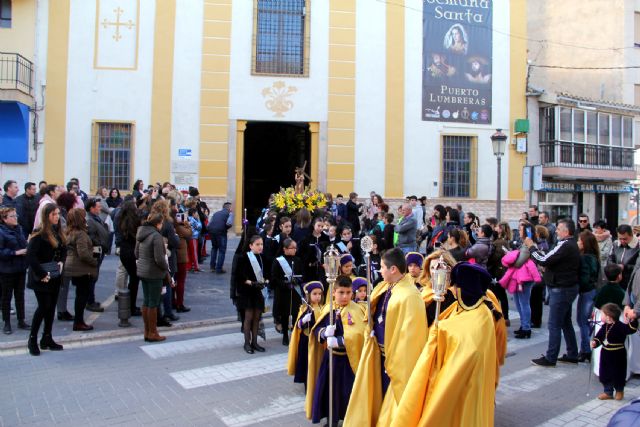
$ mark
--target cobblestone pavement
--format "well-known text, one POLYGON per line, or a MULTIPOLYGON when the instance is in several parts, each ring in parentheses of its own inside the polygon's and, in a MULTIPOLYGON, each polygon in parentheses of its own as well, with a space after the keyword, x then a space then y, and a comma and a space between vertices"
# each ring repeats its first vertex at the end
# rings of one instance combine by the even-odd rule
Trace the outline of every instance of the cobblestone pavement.
MULTIPOLYGON (((309 426, 303 414, 303 388, 285 374, 286 347, 280 345, 280 338, 267 318, 266 353, 249 355, 243 351, 239 324, 235 322, 173 331, 165 343, 145 344, 139 335, 118 342, 119 338, 105 338, 103 345, 85 347, 80 343, 69 345, 61 352, 44 351, 39 358, 23 354, 0 357, 0 370, 3 374, 0 390, 0 425, 92 425, 227 426, 309 426)), ((634 378, 628 384, 624 402, 595 400, 601 389, 595 376, 589 385, 588 365, 573 366, 560 364, 555 368, 532 367, 530 360, 546 349, 547 331, 535 330, 530 340, 509 340, 509 353, 496 398, 496 426, 604 426, 614 412, 633 398, 640 396, 640 380, 634 378)), ((518 327, 515 318, 511 330, 518 327)))

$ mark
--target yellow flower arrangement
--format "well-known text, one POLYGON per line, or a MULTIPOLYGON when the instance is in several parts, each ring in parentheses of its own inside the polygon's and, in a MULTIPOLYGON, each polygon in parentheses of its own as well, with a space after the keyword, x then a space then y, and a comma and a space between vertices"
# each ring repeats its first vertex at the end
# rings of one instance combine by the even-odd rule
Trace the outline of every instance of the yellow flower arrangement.
POLYGON ((304 192, 300 194, 296 194, 293 187, 289 187, 284 189, 282 187, 279 192, 273 195, 273 202, 271 208, 279 212, 294 215, 300 209, 305 208, 312 212, 318 209, 322 209, 326 207, 326 199, 324 194, 316 190, 312 190, 308 187, 305 188, 304 192))

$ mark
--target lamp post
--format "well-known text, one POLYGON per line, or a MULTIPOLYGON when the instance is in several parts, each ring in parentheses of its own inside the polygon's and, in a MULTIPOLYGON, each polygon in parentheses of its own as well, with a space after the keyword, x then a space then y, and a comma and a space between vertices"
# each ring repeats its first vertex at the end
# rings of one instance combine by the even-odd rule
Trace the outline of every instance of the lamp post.
POLYGON ((496 129, 496 131, 491 137, 493 152, 497 159, 497 197, 496 216, 499 222, 501 219, 501 159, 505 152, 506 146, 507 135, 503 134, 502 129, 496 129))
MULTIPOLYGON (((327 296, 329 300, 329 315, 330 325, 333 326, 335 321, 334 314, 333 293, 335 282, 339 272, 340 262, 340 254, 336 248, 332 245, 331 245, 324 254, 325 271, 329 287, 327 296)), ((332 426, 333 418, 333 348, 329 347, 329 404, 328 425, 332 426)))

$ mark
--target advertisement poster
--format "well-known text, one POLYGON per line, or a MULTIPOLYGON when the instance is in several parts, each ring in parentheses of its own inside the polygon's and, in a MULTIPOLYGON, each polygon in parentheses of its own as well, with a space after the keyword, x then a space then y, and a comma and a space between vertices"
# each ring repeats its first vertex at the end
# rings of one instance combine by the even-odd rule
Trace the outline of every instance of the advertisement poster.
POLYGON ((423 67, 422 120, 427 121, 454 122, 490 124, 492 111, 492 10, 493 2, 489 0, 423 0, 423 67))

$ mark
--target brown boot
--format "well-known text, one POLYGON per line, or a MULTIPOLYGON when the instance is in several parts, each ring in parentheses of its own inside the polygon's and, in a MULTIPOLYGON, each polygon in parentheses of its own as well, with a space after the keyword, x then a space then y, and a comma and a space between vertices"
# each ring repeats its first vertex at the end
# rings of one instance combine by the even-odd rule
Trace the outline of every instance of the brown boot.
POLYGON ((624 392, 620 391, 616 391, 615 396, 615 400, 623 400, 624 396, 624 392))
POLYGON ((148 309, 145 305, 141 307, 141 311, 144 327, 144 339, 145 341, 149 341, 148 336, 149 327, 148 322, 148 309))
POLYGON ((614 397, 608 394, 603 392, 597 398, 600 400, 610 400, 614 397))
POLYGON ((166 337, 159 335, 157 328, 157 313, 158 307, 152 308, 147 308, 147 320, 148 326, 148 342, 155 342, 162 341, 166 340, 166 337))

